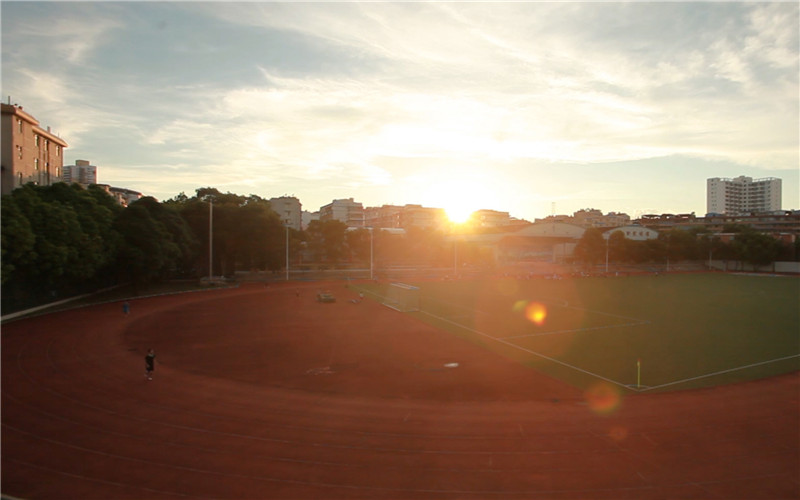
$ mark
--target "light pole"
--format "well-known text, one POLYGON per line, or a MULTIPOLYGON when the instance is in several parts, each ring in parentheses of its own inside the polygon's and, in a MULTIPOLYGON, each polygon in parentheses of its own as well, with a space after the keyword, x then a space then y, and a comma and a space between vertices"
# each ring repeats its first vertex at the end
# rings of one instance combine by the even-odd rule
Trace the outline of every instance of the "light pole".
POLYGON ((213 260, 213 204, 213 200, 209 200, 209 284, 212 280, 213 260))
POLYGON ((606 239, 606 243, 605 264, 605 273, 608 274, 609 270, 609 246, 610 234, 607 234, 605 238, 606 239))
POLYGON ((373 227, 369 227, 370 233, 370 279, 372 282, 373 278, 373 266, 374 244, 374 229, 373 227))
POLYGON ((457 257, 458 259, 457 250, 457 240, 454 236, 454 279, 458 279, 458 268, 457 261, 458 263, 457 257))
POLYGON ((285 222, 285 235, 286 233, 285 241, 285 245, 286 263, 285 267, 286 271, 285 278, 288 283, 289 279, 289 221, 288 218, 285 222))

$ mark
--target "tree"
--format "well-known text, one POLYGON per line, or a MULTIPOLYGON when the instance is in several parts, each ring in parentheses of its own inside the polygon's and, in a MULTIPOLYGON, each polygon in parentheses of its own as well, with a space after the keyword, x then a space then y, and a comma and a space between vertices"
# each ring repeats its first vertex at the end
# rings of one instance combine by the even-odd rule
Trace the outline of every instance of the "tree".
POLYGON ((34 257, 33 255, 36 237, 29 221, 23 212, 18 206, 15 198, 8 196, 2 200, 2 227, 0 241, 2 248, 2 267, 1 276, 3 285, 15 276, 15 271, 26 266, 34 257))
POLYGON ((337 265, 342 259, 344 255, 346 224, 337 220, 329 220, 323 221, 315 220, 310 223, 307 229, 308 241, 308 245, 309 249, 316 260, 329 262, 337 265))
POLYGON ((195 267, 201 272, 208 267, 209 250, 214 258, 213 274, 229 275, 239 269, 249 270, 254 268, 276 270, 283 266, 285 251, 285 229, 277 214, 271 208, 268 201, 254 195, 246 197, 228 193, 223 194, 214 188, 201 188, 196 190, 196 196, 189 199, 184 193, 166 202, 169 206, 174 206, 186 221, 200 243, 199 250, 196 254, 195 267), (211 248, 209 249, 209 230, 213 230, 211 248), (210 228, 210 215, 214 223, 210 228))
POLYGON ((595 228, 588 228, 578 242, 574 251, 575 258, 589 266, 593 266, 605 259, 606 243, 599 229, 595 228))
POLYGON ((637 243, 627 239, 622 231, 615 231, 610 233, 608 241, 608 247, 609 261, 618 262, 630 260, 631 255, 629 250, 631 245, 637 243))
POLYGON ((781 251, 781 243, 770 235, 760 233, 749 228, 737 234, 733 242, 734 249, 739 259, 750 264, 755 267, 763 266, 771 264, 776 260, 781 251))
POLYGON ((4 283, 17 282, 12 288, 34 293, 66 291, 96 277, 99 271, 113 262, 118 240, 112 228, 113 214, 101 200, 99 194, 61 183, 50 186, 25 185, 3 198, 3 217, 8 236, 28 250, 23 254, 20 250, 6 251, 4 266, 13 266, 13 274, 4 277, 4 283))
POLYGON ((120 278, 138 285, 160 280, 167 277, 178 267, 182 254, 178 244, 174 242, 169 231, 166 226, 151 214, 152 205, 146 201, 142 204, 140 199, 122 211, 114 223, 115 229, 122 235, 123 243, 117 256, 117 267, 120 278))

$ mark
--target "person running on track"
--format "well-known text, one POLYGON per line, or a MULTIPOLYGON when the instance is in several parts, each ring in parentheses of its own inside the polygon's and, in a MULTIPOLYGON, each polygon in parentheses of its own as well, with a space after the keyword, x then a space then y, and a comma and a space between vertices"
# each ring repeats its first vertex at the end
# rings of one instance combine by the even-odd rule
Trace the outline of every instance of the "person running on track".
POLYGON ((145 364, 146 368, 145 375, 148 380, 152 380, 152 375, 154 371, 155 363, 155 354, 153 349, 151 347, 145 357, 145 364))

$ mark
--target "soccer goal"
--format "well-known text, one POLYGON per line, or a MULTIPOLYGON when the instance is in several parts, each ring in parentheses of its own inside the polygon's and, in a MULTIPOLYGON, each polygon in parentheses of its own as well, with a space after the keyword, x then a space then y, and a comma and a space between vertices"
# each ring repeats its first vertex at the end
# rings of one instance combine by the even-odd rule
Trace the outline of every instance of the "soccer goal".
POLYGON ((411 285, 400 283, 391 283, 384 298, 383 305, 401 312, 411 312, 420 310, 419 303, 419 288, 411 285))

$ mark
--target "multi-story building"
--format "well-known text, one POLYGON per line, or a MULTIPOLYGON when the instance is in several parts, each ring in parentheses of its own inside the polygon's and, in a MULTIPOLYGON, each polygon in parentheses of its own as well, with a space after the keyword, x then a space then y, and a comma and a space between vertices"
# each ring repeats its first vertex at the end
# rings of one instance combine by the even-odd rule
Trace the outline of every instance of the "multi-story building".
POLYGON ((571 216, 561 215, 552 215, 542 219, 536 219, 536 222, 546 222, 550 223, 557 222, 577 225, 584 228, 588 228, 592 227, 599 228, 608 228, 625 226, 630 223, 630 216, 624 213, 610 212, 604 215, 600 210, 594 209, 583 209, 576 212, 571 216))
POLYGON ((347 227, 356 228, 365 227, 364 220, 364 209, 362 203, 355 202, 353 198, 345 199, 333 200, 333 202, 320 208, 320 221, 337 220, 345 223, 347 227))
POLYGON ((780 211, 782 202, 782 181, 778 178, 769 178, 755 179, 745 176, 740 176, 736 178, 707 178, 707 214, 742 215, 754 213, 780 211))
POLYGON ((84 187, 87 187, 92 184, 97 184, 97 167, 91 164, 86 160, 76 160, 75 165, 64 165, 62 169, 62 176, 63 182, 70 183, 77 183, 84 187))
POLYGON ((365 227, 382 228, 401 228, 401 213, 404 207, 393 205, 383 205, 379 207, 368 207, 364 209, 365 223, 365 227))
POLYGON ((384 205, 380 207, 368 207, 364 209, 366 227, 370 227, 386 229, 407 229, 411 227, 442 229, 448 226, 448 219, 444 209, 424 207, 416 204, 408 204, 403 206, 389 205, 384 205))
POLYGON ((97 184, 97 186, 103 189, 121 205, 121 206, 126 207, 132 203, 142 198, 144 195, 140 192, 130 189, 113 187, 105 184, 97 184))
POLYGON ((22 106, 2 103, 2 121, 0 141, 2 152, 2 175, 0 179, 3 194, 8 194, 14 189, 30 182, 40 185, 50 185, 61 180, 64 150, 68 145, 64 140, 51 132, 50 127, 43 129, 35 118, 23 110, 22 106))
POLYGON ((444 229, 450 223, 445 210, 441 208, 431 208, 413 205, 405 205, 402 209, 399 215, 399 227, 405 229, 416 227, 430 229, 444 229))
POLYGON ((268 200, 272 208, 279 216, 283 224, 298 231, 303 229, 303 216, 302 205, 298 198, 291 196, 281 196, 283 197, 272 198, 268 200))
POLYGON ((504 227, 509 225, 511 220, 508 212, 503 212, 485 209, 474 211, 469 220, 471 224, 477 227, 487 228, 492 227, 504 227))

